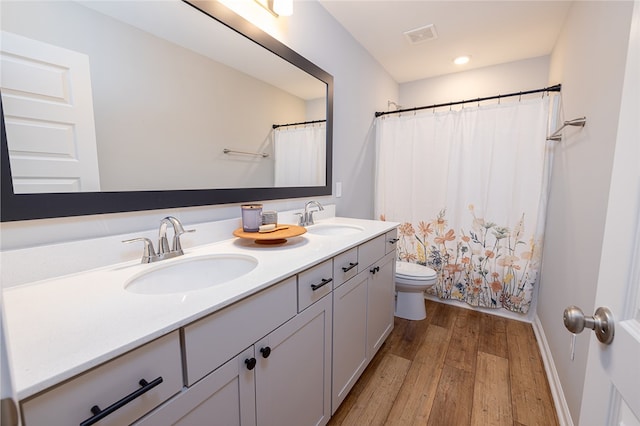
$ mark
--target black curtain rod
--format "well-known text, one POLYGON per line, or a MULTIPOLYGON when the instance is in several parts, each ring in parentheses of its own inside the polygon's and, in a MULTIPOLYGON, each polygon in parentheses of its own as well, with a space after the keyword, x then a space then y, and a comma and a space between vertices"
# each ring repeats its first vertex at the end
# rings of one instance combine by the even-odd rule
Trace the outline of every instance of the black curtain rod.
POLYGON ((426 109, 430 109, 449 106, 478 102, 509 97, 519 96, 543 92, 561 92, 561 83, 556 85, 540 89, 518 92, 506 94, 487 97, 465 100, 455 102, 436 104, 428 106, 424 106, 405 109, 400 109, 395 111, 379 112, 375 112, 375 117, 391 114, 416 111, 426 109))
POLYGON ((326 122, 326 120, 315 120, 313 121, 309 121, 293 123, 283 124, 273 124, 272 127, 274 129, 281 127, 293 126, 298 125, 303 125, 326 122))

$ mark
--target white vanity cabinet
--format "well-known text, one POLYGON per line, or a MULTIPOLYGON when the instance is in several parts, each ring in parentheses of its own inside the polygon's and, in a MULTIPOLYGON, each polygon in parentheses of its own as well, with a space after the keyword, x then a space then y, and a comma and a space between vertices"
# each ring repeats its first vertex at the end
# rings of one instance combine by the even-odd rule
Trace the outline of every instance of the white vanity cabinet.
POLYGON ((359 273, 333 290, 334 313, 332 391, 332 412, 336 411, 377 351, 393 329, 394 319, 394 297, 395 285, 394 281, 395 249, 388 250, 388 246, 395 248, 395 242, 388 244, 389 239, 395 238, 395 233, 388 235, 382 235, 360 245, 357 250, 357 261, 350 259, 343 262, 345 269, 357 262, 359 273))
MULTIPOLYGON (((340 238, 313 237, 320 243, 308 252, 297 253, 284 261, 273 254, 264 256, 273 263, 260 273, 246 279, 247 290, 213 298, 214 292, 197 294, 193 297, 212 297, 212 303, 200 306, 222 306, 218 310, 205 314, 199 307, 176 323, 156 328, 161 337, 105 362, 60 383, 50 382, 51 387, 34 395, 30 394, 19 402, 24 426, 115 425, 160 426, 176 425, 309 426, 326 424, 351 389, 393 328, 395 231, 376 221, 376 229, 356 242, 340 238), (105 412, 104 418, 90 418, 105 412)), ((74 280, 65 278, 58 285, 72 286, 74 280)), ((152 308, 153 317, 161 317, 162 311, 152 308)), ((145 331, 138 334, 146 343, 145 331)), ((129 298, 128 303, 137 303, 135 298, 129 298)))
POLYGON ((96 423, 102 426, 110 425, 117 426, 129 424, 180 391, 182 384, 181 354, 178 330, 123 355, 23 402, 22 406, 23 424, 27 426, 51 426, 90 425, 96 423), (98 414, 96 410, 102 410, 102 414, 98 414))
POLYGON ((297 315, 297 280, 294 276, 195 322, 184 327, 183 334, 185 361, 186 385, 190 386, 287 321, 297 315))
POLYGON ((184 328, 185 353, 188 388, 136 424, 149 426, 176 425, 192 426, 201 424, 226 426, 237 425, 279 426, 287 424, 304 425, 321 425, 327 423, 331 415, 331 362, 332 302, 331 298, 332 264, 330 259, 281 283, 184 328), (263 335, 246 349, 246 344, 253 340, 245 340, 243 352, 218 367, 220 360, 236 347, 243 339, 249 339, 257 333, 263 335), (296 314, 296 296, 301 300, 300 311, 296 314), (285 323, 273 325, 277 318, 284 319, 285 323), (265 328, 273 329, 265 335, 265 328))
POLYGON ((298 315, 260 341, 256 346, 256 358, 258 362, 255 369, 256 391, 257 426, 306 425, 325 425, 331 416, 331 398, 332 306, 331 296, 327 295, 307 308, 298 315), (270 353, 266 358, 262 353, 262 348, 270 348, 270 353))

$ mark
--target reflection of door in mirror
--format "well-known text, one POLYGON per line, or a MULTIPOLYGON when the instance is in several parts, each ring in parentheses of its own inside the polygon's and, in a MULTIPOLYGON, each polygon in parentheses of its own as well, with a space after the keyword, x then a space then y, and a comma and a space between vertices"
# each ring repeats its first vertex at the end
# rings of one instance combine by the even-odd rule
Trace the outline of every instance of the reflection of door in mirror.
POLYGON ((5 114, 10 163, 13 177, 14 193, 76 192, 81 191, 100 191, 100 186, 91 89, 89 59, 87 55, 2 31, 0 86, 2 90, 2 100, 5 114))

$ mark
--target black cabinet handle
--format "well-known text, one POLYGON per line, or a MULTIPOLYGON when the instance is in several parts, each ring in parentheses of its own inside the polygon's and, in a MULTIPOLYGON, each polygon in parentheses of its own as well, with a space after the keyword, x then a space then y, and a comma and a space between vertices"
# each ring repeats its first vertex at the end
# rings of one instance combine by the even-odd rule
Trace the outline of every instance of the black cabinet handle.
POLYGON ((400 240, 398 238, 394 238, 390 240, 389 239, 388 243, 393 244, 394 244, 400 240))
POLYGON ((370 273, 374 274, 378 272, 379 272, 380 268, 379 266, 375 266, 374 268, 370 269, 370 273))
POLYGON ((265 347, 260 349, 261 355, 262 353, 263 358, 267 358, 270 356, 271 352, 271 348, 268 346, 265 347))
POLYGON ((91 412, 95 415, 80 423, 80 426, 89 426, 94 424, 142 395, 163 382, 163 377, 159 377, 149 383, 144 378, 139 381, 141 388, 126 396, 103 410, 101 410, 96 404, 91 408, 91 412))
POLYGON ((343 272, 345 272, 345 273, 352 269, 359 264, 357 263, 359 262, 355 262, 355 263, 350 262, 348 267, 342 267, 343 272))
POLYGON ((311 284, 311 287, 313 291, 315 291, 329 283, 333 281, 332 278, 327 279, 323 278, 321 282, 318 284, 311 284))
POLYGON ((248 370, 252 370, 255 368, 257 361, 256 359, 252 357, 252 358, 245 359, 245 361, 244 361, 246 365, 248 370))

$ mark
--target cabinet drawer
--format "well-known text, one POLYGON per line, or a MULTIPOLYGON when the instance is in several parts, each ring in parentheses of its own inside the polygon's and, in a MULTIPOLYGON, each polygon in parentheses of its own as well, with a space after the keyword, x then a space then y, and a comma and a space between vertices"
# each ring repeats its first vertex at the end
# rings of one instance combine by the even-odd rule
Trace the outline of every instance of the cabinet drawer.
POLYGON ((184 337, 186 368, 186 380, 188 387, 245 349, 248 343, 258 340, 291 318, 296 314, 296 278, 292 277, 257 294, 240 301, 192 324, 184 327, 184 337))
POLYGON ((298 312, 300 312, 332 291, 333 285, 333 264, 331 259, 298 274, 298 312))
POLYGON ((159 384, 110 414, 100 421, 99 425, 118 425, 129 424, 180 391, 183 384, 179 333, 176 331, 123 355, 46 392, 26 401, 22 404, 23 414, 23 422, 24 426, 54 425, 67 426, 80 424, 93 416, 91 409, 94 405, 105 410, 128 395, 143 388, 139 381, 144 380, 152 385, 157 378, 162 378, 159 384))
POLYGON ((357 248, 354 248, 335 256, 333 265, 334 289, 356 275, 358 271, 358 253, 357 248))
POLYGON ((395 228, 391 231, 389 231, 385 234, 386 238, 385 237, 386 243, 386 252, 387 254, 396 250, 397 246, 398 239, 397 234, 397 228, 395 228))
POLYGON ((381 235, 364 243, 358 247, 358 272, 365 270, 372 264, 383 257, 386 253, 386 235, 381 235))

